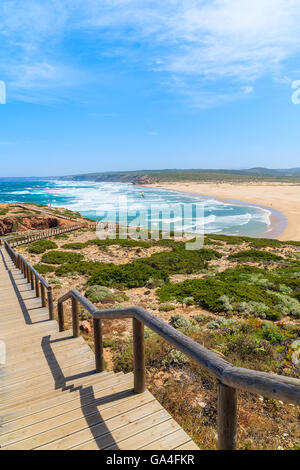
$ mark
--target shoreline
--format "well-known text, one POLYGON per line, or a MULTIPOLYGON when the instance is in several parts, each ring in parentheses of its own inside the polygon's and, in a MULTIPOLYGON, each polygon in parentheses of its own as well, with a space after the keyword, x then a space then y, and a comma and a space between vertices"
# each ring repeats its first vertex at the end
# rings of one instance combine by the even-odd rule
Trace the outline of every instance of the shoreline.
POLYGON ((276 238, 282 241, 300 241, 300 186, 296 184, 285 183, 205 183, 193 182, 189 183, 174 182, 172 183, 156 183, 143 185, 143 187, 163 189, 187 193, 193 196, 202 196, 216 199, 226 203, 233 203, 239 205, 252 205, 271 212, 270 221, 270 231, 266 234, 261 236, 268 238, 276 238))

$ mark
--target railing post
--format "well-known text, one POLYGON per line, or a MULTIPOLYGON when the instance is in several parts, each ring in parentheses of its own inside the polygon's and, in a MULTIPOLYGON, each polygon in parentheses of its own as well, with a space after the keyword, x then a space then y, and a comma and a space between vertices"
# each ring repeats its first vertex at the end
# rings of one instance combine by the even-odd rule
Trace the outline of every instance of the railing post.
POLYGON ((134 389, 135 393, 144 393, 146 385, 145 374, 145 359, 144 336, 144 324, 135 318, 133 318, 133 343, 134 365, 134 389))
POLYGON ((39 280, 37 276, 35 276, 35 285, 36 297, 39 297, 40 295, 40 293, 39 280))
POLYGON ((48 302, 49 318, 50 320, 54 320, 54 316, 53 301, 52 289, 50 286, 47 290, 48 302))
POLYGON ((27 270, 26 268, 27 280, 27 281, 29 284, 31 280, 30 279, 30 269, 28 265, 26 265, 27 270))
POLYGON ((40 287, 41 289, 41 299, 42 307, 46 307, 46 300, 45 291, 45 287, 42 282, 40 287))
POLYGON ((33 291, 34 289, 34 276, 32 271, 30 271, 31 288, 33 291))
POLYGON ((98 372, 100 372, 104 371, 104 365, 103 346, 102 327, 102 323, 101 319, 97 319, 93 318, 94 338, 95 360, 95 365, 97 373, 98 372))
POLYGON ((64 330, 64 307, 62 302, 59 302, 57 306, 58 308, 58 316, 59 328, 59 332, 63 332, 64 330))
POLYGON ((230 387, 223 384, 224 383, 219 382, 218 387, 218 450, 236 450, 237 428, 237 393, 236 389, 230 387))
POLYGON ((79 329, 79 319, 78 302, 76 298, 72 297, 72 313, 73 331, 73 336, 74 338, 79 337, 80 334, 79 329))

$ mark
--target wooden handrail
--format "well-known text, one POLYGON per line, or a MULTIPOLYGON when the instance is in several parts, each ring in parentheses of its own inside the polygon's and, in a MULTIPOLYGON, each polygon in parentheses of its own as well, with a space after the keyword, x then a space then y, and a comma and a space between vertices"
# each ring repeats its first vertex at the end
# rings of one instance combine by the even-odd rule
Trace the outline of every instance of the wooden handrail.
POLYGON ((67 232, 70 232, 85 227, 85 224, 78 224, 67 227, 50 229, 43 230, 42 232, 26 235, 22 239, 22 240, 9 243, 6 239, 4 243, 5 248, 16 267, 18 267, 31 285, 32 290, 35 289, 36 297, 41 297, 42 307, 46 307, 46 294, 45 290, 47 290, 47 294, 49 315, 49 319, 53 321, 54 317, 53 298, 52 288, 48 283, 33 267, 24 257, 16 252, 13 248, 22 244, 30 243, 37 240, 50 237, 67 232))
MULTIPOLYGON (((60 228, 46 229, 41 231, 37 231, 23 232, 22 236, 14 238, 6 237, 1 240, 5 241, 9 241, 11 246, 13 247, 33 242, 42 239, 69 232, 80 229, 80 228, 84 228, 87 226, 84 224, 78 224, 74 225, 60 228)), ((12 237, 15 235, 11 235, 12 237)))
POLYGON ((104 370, 102 324, 102 319, 133 318, 134 377, 134 389, 137 394, 145 391, 145 362, 144 339, 144 324, 174 347, 189 357, 199 365, 213 374, 218 380, 218 449, 236 449, 237 407, 237 389, 243 390, 286 402, 300 405, 300 380, 268 373, 237 367, 231 364, 147 311, 140 307, 131 307, 122 309, 100 310, 76 290, 72 289, 61 297, 58 301, 59 330, 64 331, 64 316, 63 303, 72 298, 72 306, 73 330, 74 336, 78 336, 78 302, 93 316, 96 371, 100 372, 104 370))
POLYGON ((34 289, 35 288, 36 293, 36 297, 41 297, 42 307, 46 307, 46 292, 47 290, 47 295, 49 315, 49 320, 54 320, 54 315, 53 298, 52 287, 48 283, 31 265, 23 256, 17 253, 13 249, 6 240, 4 243, 5 248, 16 267, 22 272, 28 283, 31 283, 31 288, 34 289))

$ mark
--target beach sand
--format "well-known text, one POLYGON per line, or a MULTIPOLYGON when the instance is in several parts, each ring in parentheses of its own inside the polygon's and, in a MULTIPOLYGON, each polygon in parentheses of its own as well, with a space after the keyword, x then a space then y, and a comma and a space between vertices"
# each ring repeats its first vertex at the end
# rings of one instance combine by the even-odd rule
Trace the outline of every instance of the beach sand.
MULTIPOLYGON (((278 238, 284 241, 291 240, 296 241, 300 241, 300 185, 296 184, 282 183, 220 183, 185 182, 179 183, 177 182, 171 183, 156 183, 146 186, 171 190, 180 191, 213 197, 226 201, 226 199, 240 201, 246 203, 255 204, 273 209, 278 211, 286 217, 287 225, 283 232, 278 238)), ((275 223, 273 218, 272 223, 275 223)))

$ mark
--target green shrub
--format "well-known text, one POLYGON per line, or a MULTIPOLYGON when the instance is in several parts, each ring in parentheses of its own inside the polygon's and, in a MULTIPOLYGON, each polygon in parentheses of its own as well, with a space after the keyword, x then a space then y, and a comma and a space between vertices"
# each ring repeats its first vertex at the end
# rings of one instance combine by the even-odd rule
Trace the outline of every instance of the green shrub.
POLYGON ((87 289, 85 296, 93 303, 102 302, 106 300, 109 300, 117 302, 121 302, 125 301, 129 299, 127 295, 124 293, 120 291, 110 289, 110 288, 103 286, 92 286, 87 289))
POLYGON ((146 283, 145 286, 149 288, 150 289, 154 289, 160 287, 162 287, 164 285, 164 281, 161 279, 155 279, 151 277, 146 283))
POLYGON ((31 253, 37 254, 41 254, 50 249, 54 249, 57 248, 57 244, 54 242, 49 240, 45 240, 43 239, 34 242, 29 246, 28 251, 31 253))
POLYGON ((148 265, 157 270, 164 270, 170 274, 177 273, 191 273, 200 271, 207 268, 207 261, 222 258, 221 254, 213 250, 205 249, 192 251, 183 249, 176 249, 171 252, 162 252, 153 254, 148 258, 141 258, 136 262, 139 263, 148 265))
POLYGON ((195 304, 195 300, 194 297, 185 297, 182 302, 184 305, 189 306, 193 305, 195 304))
POLYGON ((122 247, 129 247, 127 248, 136 247, 141 247, 148 248, 152 246, 152 243, 149 241, 140 240, 128 239, 121 239, 118 238, 114 239, 108 239, 102 240, 98 239, 90 240, 87 244, 101 246, 105 246, 118 245, 122 247))
POLYGON ((168 312, 174 310, 175 310, 176 307, 173 304, 169 303, 164 303, 159 306, 159 311, 164 312, 168 312))
POLYGON ((62 265, 56 269, 56 274, 60 276, 66 276, 70 274, 78 273, 84 275, 93 275, 97 273, 108 266, 113 266, 113 264, 108 264, 99 262, 85 261, 79 261, 81 262, 70 263, 66 263, 62 265))
POLYGON ((168 353, 167 355, 161 362, 164 367, 175 366, 183 366, 183 365, 188 363, 189 359, 180 351, 175 349, 171 349, 168 353))
POLYGON ((279 302, 278 310, 282 310, 280 311, 285 315, 289 315, 297 317, 295 318, 300 318, 300 302, 295 298, 282 294, 275 292, 274 291, 274 295, 278 296, 279 302))
POLYGON ((63 233, 61 234, 55 235, 54 238, 57 239, 69 239, 69 235, 65 233, 63 233))
POLYGON ((268 341, 251 336, 242 334, 238 335, 232 335, 227 343, 226 348, 226 354, 229 355, 233 353, 237 355, 240 360, 246 361, 253 360, 266 361, 266 359, 274 359, 274 351, 272 347, 268 341))
POLYGON ((43 263, 52 264, 75 263, 80 261, 83 259, 83 255, 77 253, 58 251, 49 251, 43 255, 41 260, 43 263))
POLYGON ((115 340, 105 339, 103 341, 103 347, 106 348, 114 348, 116 343, 116 341, 115 340))
POLYGON ((0 209, 0 216, 6 215, 8 213, 8 209, 6 208, 2 208, 4 209, 0 209))
POLYGON ((132 264, 116 265, 107 265, 93 275, 91 277, 88 281, 88 285, 95 285, 95 284, 107 286, 123 286, 128 288, 141 287, 146 285, 150 278, 159 279, 166 281, 168 280, 168 276, 166 272, 162 271, 157 271, 151 267, 143 264, 131 263, 132 264))
POLYGON ((218 329, 231 327, 236 325, 237 321, 233 319, 221 318, 216 318, 216 319, 211 321, 206 324, 206 327, 209 329, 217 330, 218 329))
POLYGON ((61 288, 62 286, 61 281, 58 279, 53 278, 49 279, 49 284, 55 285, 53 286, 56 288, 61 288))
MULTIPOLYGON (((274 316, 274 311, 278 309, 278 297, 272 292, 267 292, 263 287, 250 285, 234 280, 223 280, 216 276, 212 278, 200 279, 192 279, 177 283, 170 283, 157 290, 161 302, 167 302, 174 298, 178 301, 182 302, 187 297, 194 297, 196 304, 213 312, 226 312, 238 311, 249 304, 247 315, 255 312, 258 316, 263 313, 263 318, 269 318, 269 315, 274 316), (267 305, 262 310, 262 304, 267 305)), ((280 311, 277 311, 276 318, 281 317, 280 311)))
POLYGON ((282 242, 279 242, 281 241, 275 239, 259 238, 256 239, 256 238, 251 240, 250 245, 253 248, 263 248, 268 247, 275 248, 279 248, 282 246, 282 242))
POLYGON ((260 262, 274 262, 283 260, 283 258, 282 257, 266 251, 252 250, 244 250, 246 251, 241 251, 237 253, 233 254, 228 257, 229 260, 235 261, 239 261, 243 262, 247 261, 260 262))
POLYGON ((85 243, 75 242, 73 243, 69 243, 62 245, 61 249, 62 248, 65 249, 80 250, 87 247, 88 245, 88 243, 85 243))
POLYGON ((272 344, 279 343, 285 339, 285 336, 276 325, 272 324, 263 324, 262 328, 261 333, 262 338, 268 341, 272 344))
POLYGON ((39 274, 44 275, 42 274, 47 274, 55 271, 56 269, 56 267, 55 266, 40 264, 37 264, 33 265, 33 267, 39 274))
POLYGON ((178 314, 174 315, 173 315, 170 320, 170 324, 177 329, 188 329, 192 327, 192 325, 191 321, 186 318, 185 316, 178 314))
POLYGON ((247 237, 232 236, 222 235, 208 234, 208 238, 212 240, 222 241, 226 243, 226 244, 235 245, 239 245, 246 241, 249 241, 249 238, 247 237))

